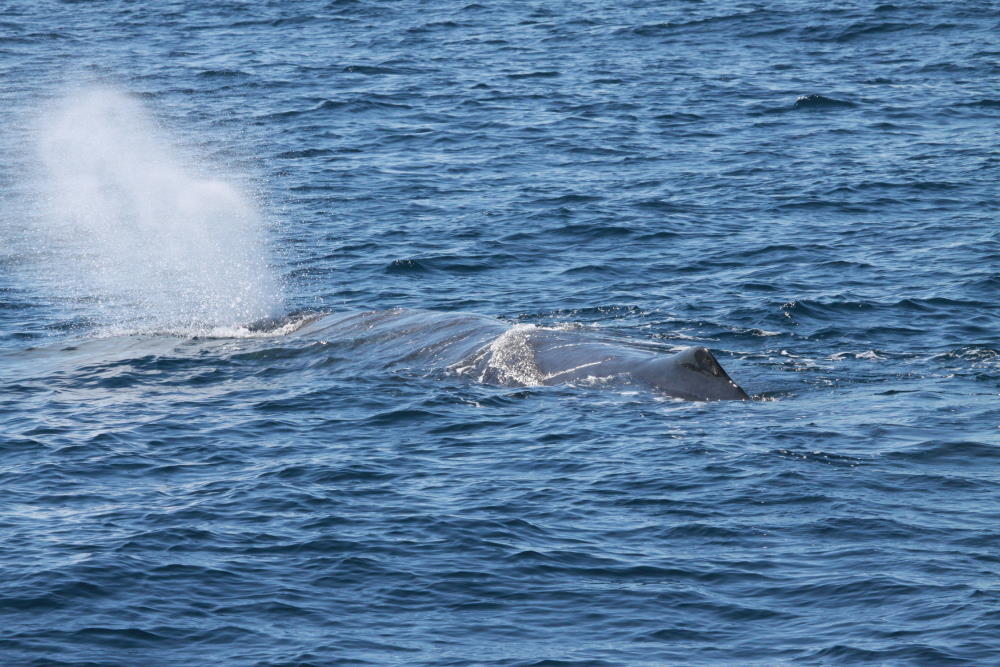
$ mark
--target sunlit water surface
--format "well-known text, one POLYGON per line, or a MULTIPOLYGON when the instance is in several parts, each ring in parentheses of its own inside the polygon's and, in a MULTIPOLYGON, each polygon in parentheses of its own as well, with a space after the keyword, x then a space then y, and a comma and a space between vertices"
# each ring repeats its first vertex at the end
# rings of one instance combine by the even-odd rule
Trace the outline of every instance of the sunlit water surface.
POLYGON ((1000 9, 996 2, 882 4, 567 2, 56 3, 14 0, 0 17, 0 656, 5 664, 296 664, 545 665, 774 664, 988 664, 1000 661, 1000 234, 997 223, 1000 9), (508 323, 575 331, 653 353, 704 344, 756 401, 707 403, 676 402, 620 378, 547 386, 484 383, 419 353, 419 338, 333 335, 298 326, 319 315, 400 308, 476 313, 508 323))

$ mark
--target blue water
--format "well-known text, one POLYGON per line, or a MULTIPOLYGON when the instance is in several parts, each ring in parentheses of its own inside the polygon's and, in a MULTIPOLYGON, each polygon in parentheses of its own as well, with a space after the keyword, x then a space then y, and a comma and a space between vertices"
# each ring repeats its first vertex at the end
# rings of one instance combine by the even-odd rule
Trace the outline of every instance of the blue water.
POLYGON ((4 664, 374 664, 378 665, 995 664, 1000 660, 1000 238, 997 223, 1000 98, 1000 3, 989 1, 881 4, 858 2, 440 2, 401 0, 134 3, 8 0, 0 13, 0 655, 4 664), (393 342, 313 336, 218 321, 238 282, 251 313, 288 323, 324 314, 405 308, 468 313, 605 337, 646 352, 707 345, 754 402, 678 402, 625 383, 491 384, 393 351, 393 342), (83 108, 88 89, 111 100, 111 116, 69 116, 69 135, 89 142, 72 163, 38 157, 54 108, 83 108), (237 219, 220 201, 250 202, 244 229, 261 233, 251 280, 231 278, 233 244, 215 242, 237 219), (170 144, 169 187, 138 142, 147 132, 170 144), (119 180, 92 206, 72 197, 73 187, 107 172, 119 180), (126 132, 112 117, 127 98, 156 128, 126 132), (192 218, 160 197, 198 190, 191 210, 219 216, 192 218), (77 237, 53 222, 52 205, 87 227, 77 237), (141 213, 150 224, 140 244, 121 234, 141 213))

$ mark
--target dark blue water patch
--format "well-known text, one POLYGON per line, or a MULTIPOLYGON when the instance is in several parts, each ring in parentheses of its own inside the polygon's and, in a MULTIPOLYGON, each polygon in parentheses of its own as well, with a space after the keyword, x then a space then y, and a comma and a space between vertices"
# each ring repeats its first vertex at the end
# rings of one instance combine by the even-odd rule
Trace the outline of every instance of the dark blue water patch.
POLYGON ((983 99, 967 102, 956 103, 955 106, 962 107, 974 107, 986 109, 991 109, 1000 108, 1000 100, 996 99, 985 98, 983 99))
POLYGON ((793 106, 797 109, 824 109, 847 108, 856 106, 854 102, 832 98, 818 94, 811 94, 802 96, 796 99, 793 106))
POLYGON ((343 71, 347 73, 366 75, 370 76, 377 75, 404 75, 425 73, 421 69, 409 67, 395 66, 383 64, 377 65, 367 65, 358 64, 344 66, 343 71))
POLYGON ((239 70, 206 70, 198 73, 198 77, 226 79, 239 79, 251 76, 247 73, 239 70))

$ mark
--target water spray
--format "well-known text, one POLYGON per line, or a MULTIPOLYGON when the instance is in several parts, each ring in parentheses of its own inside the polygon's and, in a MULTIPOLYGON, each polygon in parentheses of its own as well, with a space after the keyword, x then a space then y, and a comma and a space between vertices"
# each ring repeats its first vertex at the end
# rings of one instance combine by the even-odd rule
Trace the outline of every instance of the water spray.
POLYGON ((44 121, 39 137, 43 207, 38 232, 48 247, 52 281, 68 298, 93 305, 92 319, 103 333, 173 333, 190 336, 237 329, 281 313, 281 290, 268 261, 265 224, 253 201, 233 184, 205 176, 193 161, 184 161, 139 101, 112 88, 91 88, 65 98, 44 121))

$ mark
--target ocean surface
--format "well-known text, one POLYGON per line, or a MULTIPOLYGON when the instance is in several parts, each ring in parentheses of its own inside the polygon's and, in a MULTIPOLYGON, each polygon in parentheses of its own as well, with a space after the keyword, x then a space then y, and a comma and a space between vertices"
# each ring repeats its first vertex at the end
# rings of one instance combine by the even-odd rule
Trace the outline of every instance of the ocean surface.
POLYGON ((330 665, 999 664, 1000 652, 1000 2, 744 2, 315 0, 243 2, 5 0, 0 6, 0 657, 2 665, 330 665), (551 330, 656 355, 706 345, 753 401, 678 401, 616 375, 547 386, 511 367, 475 376, 426 352, 427 327, 345 332, 321 323, 371 311, 366 317, 494 317, 506 337, 551 330))

